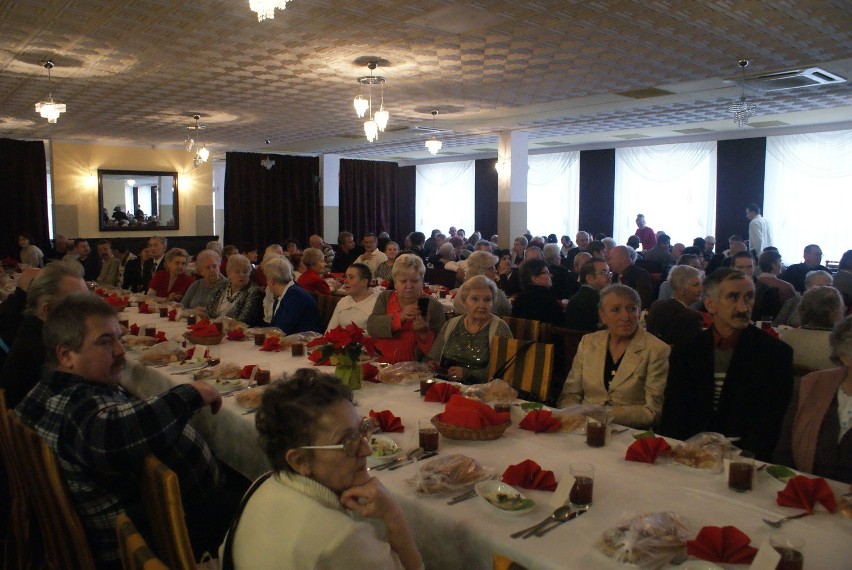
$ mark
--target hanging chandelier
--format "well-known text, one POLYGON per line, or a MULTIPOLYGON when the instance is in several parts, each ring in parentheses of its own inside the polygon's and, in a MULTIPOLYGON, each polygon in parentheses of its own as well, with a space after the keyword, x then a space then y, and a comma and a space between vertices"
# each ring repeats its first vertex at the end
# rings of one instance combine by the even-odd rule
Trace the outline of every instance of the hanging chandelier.
MULTIPOLYGON (((434 133, 431 138, 425 142, 425 146, 429 151, 432 155, 436 155, 442 147, 442 141, 436 139, 434 133)), ((432 126, 434 132, 435 126, 435 121, 438 114, 438 110, 434 110, 431 112, 432 116, 432 126)))
POLYGON ((249 5, 251 10, 257 13, 258 21, 260 22, 269 19, 274 19, 275 9, 285 10, 288 0, 249 0, 249 5))
MULTIPOLYGON (((198 140, 197 145, 196 155, 193 160, 194 166, 197 167, 209 160, 209 151, 206 147, 206 143, 201 142, 201 131, 206 129, 206 125, 198 124, 201 117, 199 114, 194 114, 192 118, 196 121, 194 125, 188 125, 186 128, 191 131, 195 131, 195 136, 198 140)), ((191 152, 194 145, 196 145, 196 141, 192 138, 188 134, 184 142, 185 147, 188 152, 191 152)))
POLYGON ((47 100, 35 103, 35 110, 42 117, 47 119, 48 123, 56 123, 61 113, 66 112, 66 105, 54 102, 52 97, 51 80, 51 70, 54 66, 53 62, 49 60, 45 60, 40 63, 46 68, 48 73, 49 95, 47 100))
POLYGON ((366 115, 368 120, 364 122, 364 131, 368 141, 372 142, 376 140, 379 132, 384 132, 387 126, 389 119, 389 112, 384 108, 383 99, 383 89, 386 81, 384 77, 373 75, 373 71, 378 67, 378 62, 372 61, 366 65, 370 70, 370 75, 359 77, 356 79, 360 86, 358 95, 354 98, 353 105, 358 117, 362 118, 366 115), (380 104, 379 110, 373 113, 372 108, 372 85, 379 85, 381 89, 380 104), (364 99, 363 92, 363 85, 368 85, 368 97, 364 99))
POLYGON ((756 115, 756 105, 747 99, 745 93, 745 68, 751 63, 746 59, 740 59, 737 64, 741 69, 742 74, 741 95, 739 99, 729 105, 728 110, 733 116, 734 123, 739 127, 744 127, 748 125, 749 118, 756 115))

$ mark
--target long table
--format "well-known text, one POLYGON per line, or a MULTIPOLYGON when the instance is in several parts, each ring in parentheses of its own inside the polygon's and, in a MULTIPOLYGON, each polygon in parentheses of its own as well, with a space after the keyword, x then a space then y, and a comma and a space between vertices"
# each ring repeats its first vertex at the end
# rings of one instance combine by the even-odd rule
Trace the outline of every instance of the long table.
MULTIPOLYGON (((775 495, 782 487, 764 472, 757 473, 754 491, 742 494, 728 490, 724 475, 693 470, 671 463, 653 465, 624 461, 625 450, 633 440, 630 432, 614 435, 606 448, 587 448, 584 437, 565 433, 537 434, 511 426, 499 440, 482 442, 441 440, 440 454, 463 453, 500 473, 508 466, 529 459, 554 472, 559 483, 570 484, 569 465, 574 462, 589 462, 595 466, 594 504, 587 514, 540 538, 511 540, 510 533, 538 522, 556 508, 563 492, 523 491, 537 503, 531 512, 519 515, 498 512, 478 497, 449 507, 446 497, 426 497, 415 494, 410 481, 418 467, 409 466, 393 471, 379 470, 376 475, 397 498, 412 527, 428 569, 491 569, 491 554, 500 553, 531 569, 621 569, 625 568, 596 550, 593 545, 603 532, 630 514, 671 510, 682 516, 694 537, 702 526, 735 525, 749 536, 754 546, 760 546, 774 530, 760 519, 775 519, 802 511, 776 506, 775 495)), ((270 469, 258 444, 253 415, 246 415, 232 398, 224 398, 224 405, 216 416, 205 409, 192 420, 221 460, 250 479, 270 469)), ((783 531, 805 539, 805 568, 825 570, 847 568, 852 557, 852 520, 822 513, 787 523, 783 531)), ((443 405, 422 401, 413 384, 390 385, 366 383, 356 394, 356 406, 365 415, 371 410, 389 410, 402 419, 405 432, 387 434, 406 450, 417 446, 417 419, 441 413, 443 405)), ((251 341, 237 342, 224 340, 219 349, 222 360, 244 364, 269 363, 273 378, 311 364, 305 357, 293 357, 289 351, 277 353, 260 352, 251 341)), ((150 397, 192 377, 164 374, 161 369, 144 367, 130 358, 123 385, 138 397, 150 397)), ((186 323, 174 323, 155 315, 141 315, 130 307, 125 314, 131 323, 155 325, 170 338, 180 338, 186 323)), ((847 484, 829 481, 837 497, 849 491, 847 484)))

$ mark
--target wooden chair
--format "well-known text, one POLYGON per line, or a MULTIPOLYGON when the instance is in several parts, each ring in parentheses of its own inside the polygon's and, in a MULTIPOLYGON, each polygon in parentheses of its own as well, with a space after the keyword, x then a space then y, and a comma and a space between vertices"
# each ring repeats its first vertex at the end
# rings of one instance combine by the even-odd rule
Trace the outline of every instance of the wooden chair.
POLYGON ((491 342, 488 372, 489 378, 493 379, 499 370, 509 363, 505 370, 500 376, 515 389, 519 391, 521 397, 541 401, 547 401, 553 366, 554 348, 552 344, 523 341, 495 336, 491 342))
POLYGON ((538 342, 542 340, 540 336, 541 322, 536 320, 507 316, 501 317, 508 325, 515 339, 520 340, 524 340, 538 342))
POLYGON ((526 567, 523 567, 507 557, 499 554, 492 554, 492 570, 527 570, 526 567))
POLYGON ((150 549, 144 538, 138 531, 135 526, 126 514, 120 513, 116 520, 116 531, 123 570, 169 570, 167 566, 158 558, 154 554, 150 549))
POLYGON ((317 294, 316 297, 321 320, 322 321, 323 331, 317 331, 320 332, 324 332, 328 325, 334 313, 337 303, 343 298, 336 295, 331 295, 317 294))
POLYGON ((590 333, 587 331, 571 329, 544 324, 541 333, 541 341, 554 344, 555 348, 553 375, 548 402, 554 405, 559 396, 566 378, 570 371, 577 351, 579 343, 583 336, 590 333))
POLYGON ((3 547, 3 558, 7 568, 15 568, 22 569, 30 567, 31 540, 30 531, 30 519, 27 507, 27 500, 22 481, 23 477, 19 471, 13 445, 8 416, 9 412, 6 405, 4 390, 0 389, 0 454, 8 482, 9 517, 7 522, 6 535, 3 547))
POLYGON ((427 268, 424 277, 424 283, 443 286, 451 290, 456 287, 457 274, 453 271, 449 271, 440 267, 435 268, 427 268))
POLYGON ((44 559, 48 568, 86 570, 95 568, 95 562, 80 519, 72 503, 66 486, 62 478, 55 454, 40 435, 22 423, 16 415, 9 413, 7 418, 19 472, 25 476, 20 479, 26 493, 30 510, 37 520, 42 538, 44 559))
POLYGON ((150 455, 145 458, 140 486, 141 493, 152 532, 155 549, 171 570, 194 570, 196 566, 191 543, 185 520, 178 477, 176 473, 154 456, 150 455))

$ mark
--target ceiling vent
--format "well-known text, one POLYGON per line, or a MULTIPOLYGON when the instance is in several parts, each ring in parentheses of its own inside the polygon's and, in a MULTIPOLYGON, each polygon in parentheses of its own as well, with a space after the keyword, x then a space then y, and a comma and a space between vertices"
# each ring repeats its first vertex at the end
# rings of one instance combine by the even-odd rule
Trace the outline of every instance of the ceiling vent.
POLYGON ((844 82, 847 80, 817 67, 807 68, 808 69, 786 71, 759 75, 745 78, 745 84, 751 89, 761 91, 773 91, 835 84, 844 82))

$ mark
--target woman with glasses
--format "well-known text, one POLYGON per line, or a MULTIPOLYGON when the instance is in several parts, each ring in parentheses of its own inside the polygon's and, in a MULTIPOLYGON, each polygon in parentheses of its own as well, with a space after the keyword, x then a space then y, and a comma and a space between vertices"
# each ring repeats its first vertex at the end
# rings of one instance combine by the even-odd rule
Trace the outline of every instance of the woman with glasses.
POLYGON ((222 554, 223 566, 232 559, 234 569, 255 570, 286 568, 323 568, 418 569, 424 566, 401 508, 381 483, 367 473, 366 459, 371 453, 369 438, 377 428, 372 421, 361 417, 352 402, 352 392, 333 376, 313 369, 300 369, 284 382, 277 382, 266 388, 256 419, 259 440, 273 468, 272 475, 253 489, 225 543, 222 554), (387 532, 387 540, 380 539, 373 525, 352 518, 352 514, 382 520, 387 532))
POLYGON ((587 404, 605 406, 610 409, 614 422, 636 428, 645 429, 657 423, 661 412, 668 371, 669 346, 638 326, 641 309, 641 299, 636 291, 624 285, 612 285, 602 290, 600 296, 600 318, 606 329, 582 337, 570 371, 558 401, 560 407, 576 404, 587 404))
POLYGON ((561 305, 552 291, 551 275, 546 262, 542 259, 526 259, 519 267, 519 273, 522 289, 512 306, 512 316, 558 325, 562 324, 564 317, 561 305))

